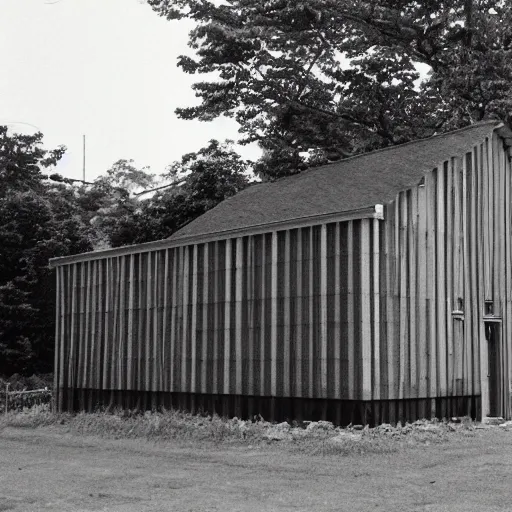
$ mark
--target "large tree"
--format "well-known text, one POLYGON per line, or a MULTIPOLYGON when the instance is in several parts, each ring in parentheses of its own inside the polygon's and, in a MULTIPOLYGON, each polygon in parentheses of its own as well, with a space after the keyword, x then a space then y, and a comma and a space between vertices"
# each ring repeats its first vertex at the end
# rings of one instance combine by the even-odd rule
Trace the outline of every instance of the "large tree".
POLYGON ((10 134, 6 127, 0 126, 0 374, 47 372, 51 371, 53 363, 54 325, 54 275, 48 264, 48 258, 71 254, 90 249, 88 228, 83 221, 72 190, 64 185, 48 181, 44 172, 59 160, 66 149, 62 147, 49 151, 44 149, 40 132, 34 135, 10 134))
POLYGON ((315 162, 337 159, 356 152, 399 143, 466 125, 490 117, 512 122, 512 3, 504 0, 314 0, 297 1, 293 0, 229 0, 222 2, 203 0, 147 0, 157 13, 172 20, 190 18, 196 23, 190 34, 191 54, 181 56, 178 65, 187 73, 206 75, 206 79, 193 85, 201 104, 178 109, 176 114, 185 119, 210 120, 222 115, 236 118, 245 142, 257 141, 266 151, 256 170, 268 180, 301 168, 301 152, 309 152, 315 162), (420 68, 428 71, 428 77, 420 81, 420 68))

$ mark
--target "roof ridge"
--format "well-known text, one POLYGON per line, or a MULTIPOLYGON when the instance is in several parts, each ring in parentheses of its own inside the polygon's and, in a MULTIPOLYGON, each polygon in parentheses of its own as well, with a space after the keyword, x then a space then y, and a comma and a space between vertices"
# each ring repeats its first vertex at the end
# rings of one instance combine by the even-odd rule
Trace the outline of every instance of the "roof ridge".
MULTIPOLYGON (((401 144, 397 144, 358 154, 332 162, 315 167, 308 168, 301 172, 296 173, 292 175, 283 177, 270 184, 286 179, 295 178, 310 172, 317 171, 332 166, 338 165, 345 162, 349 162, 359 158, 384 152, 393 150, 398 148, 402 148, 422 142, 451 135, 487 125, 493 125, 498 126, 504 123, 498 120, 484 120, 458 129, 436 134, 431 136, 412 140, 401 144)), ((270 182, 260 182, 261 184, 270 182)))

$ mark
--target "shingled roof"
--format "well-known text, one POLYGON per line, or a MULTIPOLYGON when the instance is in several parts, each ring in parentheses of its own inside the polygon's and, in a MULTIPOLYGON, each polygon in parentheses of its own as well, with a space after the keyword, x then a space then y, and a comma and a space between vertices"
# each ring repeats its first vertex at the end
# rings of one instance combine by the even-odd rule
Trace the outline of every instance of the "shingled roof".
POLYGON ((450 157, 459 156, 470 150, 501 124, 496 121, 486 121, 463 129, 360 155, 331 164, 307 170, 299 174, 268 183, 255 184, 226 200, 169 237, 173 240, 191 236, 210 234, 326 214, 356 210, 392 201, 398 192, 416 185, 423 175, 450 157))

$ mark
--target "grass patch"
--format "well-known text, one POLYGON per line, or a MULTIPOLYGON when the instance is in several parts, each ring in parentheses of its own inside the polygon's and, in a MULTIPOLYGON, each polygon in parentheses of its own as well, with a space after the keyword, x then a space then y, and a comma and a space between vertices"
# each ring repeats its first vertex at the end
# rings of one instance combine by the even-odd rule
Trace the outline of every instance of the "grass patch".
POLYGON ((52 413, 47 405, 42 405, 0 416, 0 427, 34 428, 50 426, 76 434, 97 436, 110 439, 142 439, 161 442, 175 441, 194 443, 227 444, 251 447, 274 445, 300 453, 312 455, 339 455, 389 453, 412 446, 425 446, 444 442, 453 434, 472 435, 476 425, 468 419, 455 423, 422 420, 415 423, 395 426, 383 425, 373 428, 359 426, 343 428, 336 427, 328 422, 306 422, 302 425, 285 423, 275 424, 264 421, 244 421, 236 418, 226 419, 216 415, 210 416, 194 415, 179 411, 148 412, 142 413, 123 410, 71 414, 67 413, 52 413))

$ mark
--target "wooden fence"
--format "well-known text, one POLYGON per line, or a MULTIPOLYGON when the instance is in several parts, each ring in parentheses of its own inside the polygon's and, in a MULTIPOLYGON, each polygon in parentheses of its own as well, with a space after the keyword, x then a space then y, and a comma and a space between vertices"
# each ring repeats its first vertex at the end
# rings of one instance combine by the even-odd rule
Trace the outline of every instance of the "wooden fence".
POLYGON ((9 391, 9 386, 6 384, 4 393, 1 394, 0 406, 0 410, 7 414, 10 410, 20 411, 26 408, 29 408, 35 405, 51 404, 53 400, 53 396, 52 391, 46 388, 42 389, 17 391, 9 391))

